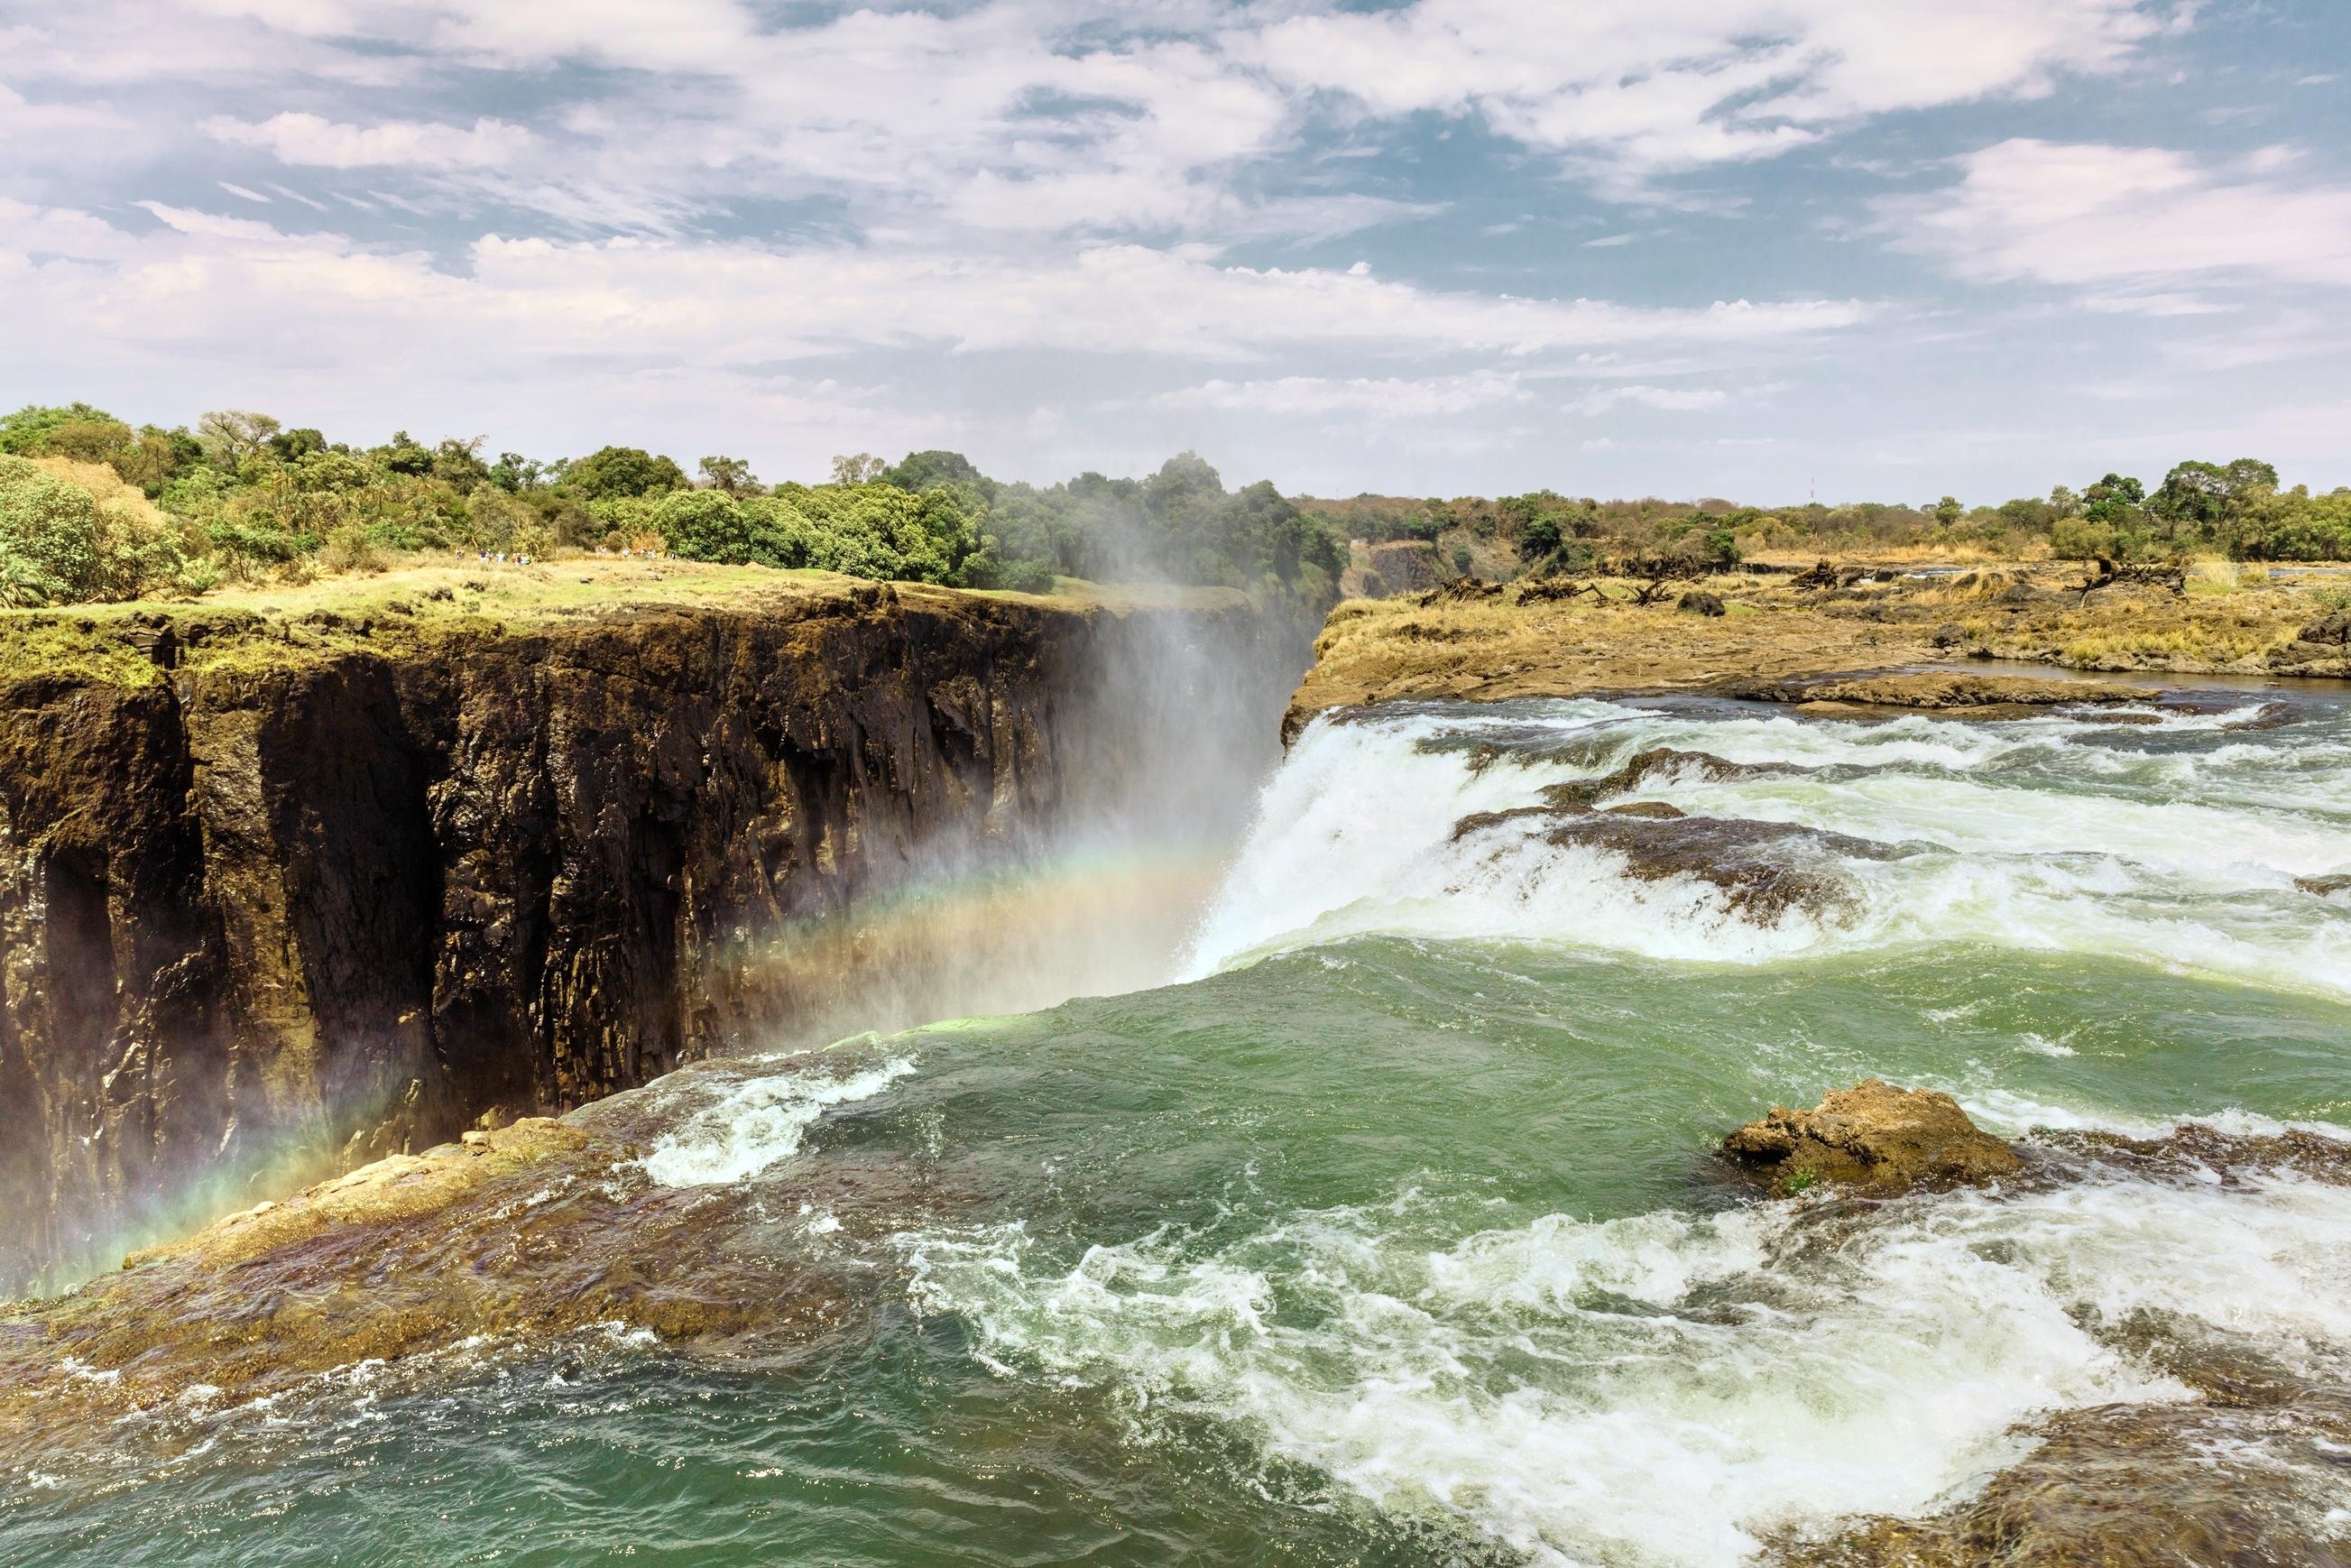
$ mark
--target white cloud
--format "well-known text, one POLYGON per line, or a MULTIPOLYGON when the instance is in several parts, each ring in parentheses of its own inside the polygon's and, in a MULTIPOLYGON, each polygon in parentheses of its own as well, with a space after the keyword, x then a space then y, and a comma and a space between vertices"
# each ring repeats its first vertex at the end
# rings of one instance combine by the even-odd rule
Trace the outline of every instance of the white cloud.
POLYGON ((1638 383, 1594 390, 1564 405, 1569 412, 1598 416, 1627 403, 1659 412, 1687 413, 1707 411, 1724 406, 1729 394, 1718 388, 1670 388, 1638 383))
POLYGON ((1719 195, 1660 191, 1653 175, 1770 156, 1891 110, 2047 91, 2058 72, 2111 69, 2158 26, 2141 0, 1980 0, 1939 11, 1858 0, 1715 0, 1668 7, 1640 0, 1426 0, 1396 9, 1325 14, 1307 5, 1233 9, 1204 0, 1173 0, 1144 10, 1103 0, 989 0, 949 11, 857 7, 788 27, 742 0, 587 0, 556 8, 500 0, 213 0, 131 10, 120 0, 97 0, 12 33, 14 70, 29 79, 230 85, 243 102, 294 101, 329 81, 340 103, 389 87, 405 108, 465 69, 560 85, 567 66, 600 68, 594 90, 559 94, 545 113, 561 139, 488 117, 465 124, 399 117, 370 122, 290 109, 264 119, 219 112, 200 120, 208 136, 295 164, 336 169, 397 167, 447 176, 434 201, 464 210, 483 198, 541 214, 566 227, 672 231, 737 202, 850 194, 864 221, 948 221, 989 230, 1231 239, 1323 236, 1426 209, 1379 193, 1335 190, 1289 154, 1313 124, 1434 111, 1479 117, 1496 133, 1566 157, 1614 192, 1708 211, 1737 205, 1719 195))
POLYGON ((264 223, 148 201, 140 204, 166 227, 131 248, 117 269, 47 279, 37 267, 9 300, 9 315, 86 311, 136 320, 158 287, 167 287, 181 320, 162 331, 237 344, 249 361, 286 338, 304 344, 326 323, 472 355, 491 340, 526 354, 690 357, 744 363, 877 349, 1147 354, 1196 361, 1245 361, 1301 346, 1377 353, 1539 355, 1622 344, 1690 349, 1777 342, 1837 332, 1872 319, 1876 308, 1864 301, 1726 302, 1672 308, 1439 291, 1338 269, 1250 267, 1222 264, 1196 249, 1112 245, 1011 257, 919 245, 784 249, 746 242, 579 241, 486 236, 470 246, 464 274, 441 270, 423 256, 375 250, 330 234, 286 234, 264 223))
POLYGON ((223 116, 208 117, 198 127, 215 141, 267 151, 283 163, 340 169, 397 165, 430 170, 494 168, 529 154, 538 140, 528 129, 492 119, 478 119, 471 127, 392 120, 371 126, 332 122, 308 113, 284 112, 255 124, 223 116))
POLYGON ((1643 173, 1772 156, 1869 115, 2006 96, 2045 96, 2059 72, 2112 69, 2161 26, 2137 0, 1977 0, 1965 6, 1890 6, 1878 0, 1710 0, 1707 5, 1659 5, 1649 0, 1586 0, 1570 8, 1546 0, 1424 0, 1399 9, 1295 16, 1228 38, 1228 47, 1292 84, 1350 98, 1380 116, 1425 111, 1479 116, 1499 135, 1643 173))
POLYGON ((1959 159, 1959 182, 1932 194, 1881 201, 1877 208, 1895 247, 1931 256, 1961 277, 1980 281, 2031 280, 2090 288, 2110 308, 2136 295, 2151 313, 2169 313, 2186 299, 2171 287, 2186 281, 2252 281, 2330 286, 2351 285, 2351 187, 2272 178, 2274 159, 2235 169, 2207 163, 2175 151, 2015 139, 1959 159))
POLYGON ((1216 380, 1163 393, 1152 400, 1157 407, 1305 416, 1354 413, 1383 420, 1424 419, 1451 416, 1532 399, 1519 373, 1482 371, 1464 374, 1417 378, 1341 378, 1294 376, 1240 382, 1216 380))

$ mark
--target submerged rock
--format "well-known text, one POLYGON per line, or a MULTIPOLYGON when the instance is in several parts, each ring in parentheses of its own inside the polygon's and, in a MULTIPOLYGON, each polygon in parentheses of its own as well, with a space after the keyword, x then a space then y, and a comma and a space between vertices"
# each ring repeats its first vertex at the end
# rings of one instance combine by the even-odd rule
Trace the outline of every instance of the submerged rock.
POLYGON ((1810 1112, 1775 1106, 1766 1116, 1733 1131, 1723 1142, 1723 1153, 1733 1161, 1771 1178, 1775 1192, 1793 1193, 1824 1182, 1890 1194, 1919 1186, 1941 1186, 1979 1183, 2016 1173, 2023 1164, 2012 1146, 1976 1127, 1952 1097, 1939 1092, 1899 1088, 1872 1077, 1848 1090, 1832 1091, 1810 1112))
POLYGON ((900 1158, 841 1154, 822 1162, 789 1162, 744 1179, 674 1187, 649 1178, 641 1139, 676 1128, 661 1089, 626 1094, 561 1120, 530 1117, 413 1155, 396 1155, 126 1259, 125 1267, 62 1296, 0 1308, 0 1468, 128 1432, 166 1446, 202 1436, 154 1422, 200 1391, 222 1408, 275 1400, 283 1413, 331 1392, 360 1367, 388 1389, 435 1378, 447 1357, 533 1353, 576 1334, 632 1335, 674 1353, 788 1364, 842 1337, 868 1332, 890 1295, 872 1243, 941 1211, 957 1184, 900 1158))
POLYGON ((1721 695, 1750 700, 1787 704, 1829 703, 1940 710, 1994 709, 2004 707, 2144 703, 2154 694, 2147 689, 2117 683, 2073 678, 1991 674, 1955 671, 1928 671, 1901 674, 1822 676, 1788 679, 1742 678, 1720 685, 1721 695))
POLYGON ((1548 786, 1542 792, 1545 800, 1559 810, 1594 805, 1611 796, 1632 792, 1669 778, 1704 783, 1751 779, 1793 777, 1814 771, 1801 765, 1779 762, 1740 764, 1707 752, 1660 747, 1639 751, 1609 773, 1548 786))
POLYGON ((1612 852, 1624 858, 1624 874, 1642 883, 1686 877, 1715 886, 1732 911, 1762 925, 1775 925, 1792 907, 1826 914, 1850 909, 1859 896, 1842 860, 1886 860, 1910 852, 1910 846, 1889 844, 1792 823, 1688 815, 1664 802, 1633 802, 1602 810, 1572 800, 1563 804, 1471 814, 1458 821, 1453 836, 1458 841, 1511 823, 1528 824, 1526 831, 1556 846, 1584 845, 1612 852))

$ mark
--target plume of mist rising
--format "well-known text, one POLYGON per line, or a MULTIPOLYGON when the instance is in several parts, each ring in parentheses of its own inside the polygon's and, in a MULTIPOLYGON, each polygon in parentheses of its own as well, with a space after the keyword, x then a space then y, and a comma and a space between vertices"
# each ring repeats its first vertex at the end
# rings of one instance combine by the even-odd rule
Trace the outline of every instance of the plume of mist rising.
POLYGON ((887 1032, 944 1019, 1038 1010, 1077 996, 1120 994, 1175 979, 1196 924, 1242 843, 1260 789, 1280 759, 1279 719, 1309 660, 1319 617, 1295 601, 1193 591, 1144 595, 1164 603, 1099 612, 1092 636, 1071 651, 1044 739, 1055 757, 1015 760, 1027 800, 999 803, 986 840, 935 841, 913 861, 868 880, 837 914, 794 921, 759 939, 743 961, 789 967, 799 1002, 760 1042, 764 1049, 821 1042, 865 1030, 887 1032))

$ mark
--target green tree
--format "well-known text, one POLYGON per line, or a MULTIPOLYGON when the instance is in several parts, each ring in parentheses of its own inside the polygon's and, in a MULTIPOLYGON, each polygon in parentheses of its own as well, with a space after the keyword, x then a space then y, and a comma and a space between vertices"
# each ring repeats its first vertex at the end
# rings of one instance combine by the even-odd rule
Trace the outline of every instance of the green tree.
POLYGON ((0 454, 24 456, 55 455, 76 456, 82 461, 104 461, 102 456, 83 456, 72 452, 59 452, 50 442, 61 428, 76 426, 117 427, 128 433, 128 426, 110 413, 85 402, 77 402, 64 405, 29 405, 0 418, 0 454))
POLYGON ((493 469, 480 458, 479 450, 486 438, 477 436, 469 440, 444 438, 433 449, 429 472, 432 476, 464 496, 493 482, 493 469))
POLYGON ((963 455, 943 449, 911 453, 879 476, 885 482, 909 491, 919 491, 938 485, 966 485, 986 497, 994 489, 992 483, 963 455))
POLYGON ((697 465, 704 483, 713 488, 737 498, 761 494, 764 490, 746 460, 722 455, 702 457, 697 465))
POLYGON ((386 445, 375 449, 371 455, 384 470, 390 473, 423 478, 433 474, 434 458, 433 450, 413 437, 405 429, 396 431, 386 445))
POLYGON ((881 477, 888 465, 883 460, 868 452, 847 455, 836 455, 831 461, 831 483, 841 486, 856 486, 870 483, 881 477))
POLYGON ((643 449, 609 445, 569 464, 563 476, 563 486, 585 501, 653 496, 690 487, 690 482, 682 469, 668 457, 653 455, 643 449))
POLYGON ((2274 492, 2279 479, 2274 466, 2256 459, 2240 458, 2225 465, 2199 461, 2186 461, 2174 465, 2155 495, 2147 498, 2147 507, 2177 533, 2195 542, 2224 541, 2254 497, 2274 492))
POLYGON ((98 577, 98 518, 95 502, 89 494, 21 456, 0 456, 0 601, 12 607, 73 601, 89 597, 98 577))
POLYGON ((488 480, 499 488, 511 494, 520 494, 537 490, 546 483, 549 470, 546 465, 514 452, 503 452, 488 470, 488 480))
POLYGON ((792 564, 775 558, 786 552, 764 536, 773 530, 760 526, 772 520, 748 512, 737 499, 721 489, 674 489, 661 496, 652 507, 651 520, 673 553, 686 559, 737 564, 757 560, 772 565, 792 564))
POLYGON ((1965 509, 1956 497, 1947 494, 1939 498, 1932 509, 1937 523, 1946 528, 1955 527, 1965 515, 1965 509))
POLYGON ((308 455, 326 450, 327 444, 321 432, 313 427, 282 431, 269 437, 264 444, 280 462, 291 462, 308 455))
POLYGON ((200 441, 183 426, 167 430, 150 424, 140 427, 134 445, 110 461, 126 482, 141 488, 151 498, 159 497, 170 481, 202 463, 204 455, 200 441))
POLYGON ((197 435, 208 457, 219 466, 234 470, 249 459, 264 455, 267 442, 282 429, 281 422, 270 415, 245 410, 221 410, 204 413, 198 422, 197 435))

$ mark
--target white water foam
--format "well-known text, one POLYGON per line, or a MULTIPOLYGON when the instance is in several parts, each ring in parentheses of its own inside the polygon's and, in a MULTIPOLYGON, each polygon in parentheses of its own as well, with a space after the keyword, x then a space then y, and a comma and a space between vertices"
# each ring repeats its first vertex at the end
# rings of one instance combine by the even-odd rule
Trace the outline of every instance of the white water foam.
POLYGON ((757 1175, 797 1153, 807 1131, 831 1107, 868 1100, 915 1069, 912 1061, 902 1057, 866 1069, 837 1075, 812 1069, 783 1072, 735 1084, 713 1103, 696 1110, 654 1142, 640 1163, 649 1176, 662 1186, 679 1186, 728 1183, 757 1175))
POLYGON ((2145 1311, 2175 1313, 2337 1376, 2351 1345, 2351 1190, 2283 1178, 2235 1190, 2116 1180, 1999 1199, 1968 1193, 1905 1200, 1850 1233, 1807 1226, 1800 1204, 1776 1204, 1700 1219, 1668 1211, 1596 1224, 1558 1216, 1449 1240, 1416 1228, 1396 1207, 1299 1213, 1240 1241, 1194 1249, 1165 1234, 1088 1250, 1074 1269, 1050 1266, 1019 1225, 909 1238, 916 1306, 970 1321, 985 1359, 1019 1375, 1085 1382, 1233 1425, 1273 1457, 1311 1466, 1385 1511, 1453 1522, 1544 1562, 1729 1568, 1772 1531, 1818 1529, 1854 1514, 1919 1515, 1958 1500, 2025 1449, 2014 1424, 2064 1407, 2190 1397, 2188 1389, 2105 1344, 2083 1325, 2145 1311))
POLYGON ((1993 725, 1908 716, 1876 726, 1771 717, 1707 718, 1581 700, 1493 714, 1426 711, 1311 725, 1264 793, 1249 843, 1196 934, 1188 970, 1195 977, 1268 953, 1373 933, 1442 938, 1553 941, 1656 957, 1749 963, 1822 952, 1953 942, 2096 953, 2335 996, 2351 996, 2351 923, 2341 904, 2296 889, 2294 880, 2351 867, 2351 750, 2335 740, 2342 721, 2229 743, 2220 774, 2187 791, 2177 775, 2214 757, 2117 751, 2093 737, 2134 733, 2062 715, 1993 725), (1540 803, 1544 786, 1607 772, 1636 751, 1663 746, 1733 760, 1834 771, 1706 782, 1684 771, 1646 780, 1625 799, 1666 801, 1693 814, 1796 824, 1907 847, 1896 859, 1845 861, 1839 870, 1853 897, 1840 906, 1791 909, 1768 924, 1746 917, 1719 889, 1691 876, 1640 880, 1613 850, 1545 841, 1543 819, 1500 822, 1456 837, 1461 818, 1540 803), (1477 766, 1462 749, 1428 749, 1429 740, 1508 735, 1520 746, 1547 731, 1593 748, 1601 759, 1581 768, 1525 751, 1477 766), (2241 782, 2292 777, 2253 804, 2231 798, 2241 782))

